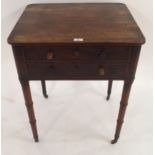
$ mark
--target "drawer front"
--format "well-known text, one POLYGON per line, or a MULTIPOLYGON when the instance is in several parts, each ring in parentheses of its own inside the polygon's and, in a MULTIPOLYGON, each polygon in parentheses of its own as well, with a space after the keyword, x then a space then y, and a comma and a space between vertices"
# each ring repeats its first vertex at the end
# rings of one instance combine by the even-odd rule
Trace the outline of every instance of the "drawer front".
POLYGON ((128 70, 128 65, 126 64, 108 64, 104 63, 94 64, 89 64, 85 63, 83 64, 73 63, 75 64, 69 63, 47 63, 42 64, 36 63, 29 63, 27 66, 28 72, 28 76, 35 79, 41 79, 39 78, 46 79, 89 79, 106 79, 110 78, 117 79, 122 79, 127 78, 129 73, 128 70))
POLYGON ((130 58, 130 53, 131 55, 130 48, 131 47, 120 46, 116 46, 112 47, 108 46, 102 47, 101 46, 97 47, 89 47, 91 46, 83 47, 48 47, 38 46, 36 47, 24 47, 23 50, 24 52, 24 56, 27 61, 44 61, 48 62, 59 61, 68 61, 79 60, 104 61, 128 61, 130 58))

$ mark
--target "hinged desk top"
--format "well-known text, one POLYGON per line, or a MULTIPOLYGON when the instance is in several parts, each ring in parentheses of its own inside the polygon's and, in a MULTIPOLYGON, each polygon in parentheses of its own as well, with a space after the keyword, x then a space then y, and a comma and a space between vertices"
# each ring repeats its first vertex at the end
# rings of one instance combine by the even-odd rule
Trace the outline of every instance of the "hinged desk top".
POLYGON ((23 44, 43 44, 50 43, 48 44, 63 43, 61 44, 72 43, 77 41, 84 43, 99 43, 104 44, 108 43, 127 44, 142 44, 146 41, 144 37, 129 11, 125 5, 120 3, 99 3, 93 4, 86 4, 36 4, 28 5, 14 28, 8 39, 8 43, 18 45, 23 44))

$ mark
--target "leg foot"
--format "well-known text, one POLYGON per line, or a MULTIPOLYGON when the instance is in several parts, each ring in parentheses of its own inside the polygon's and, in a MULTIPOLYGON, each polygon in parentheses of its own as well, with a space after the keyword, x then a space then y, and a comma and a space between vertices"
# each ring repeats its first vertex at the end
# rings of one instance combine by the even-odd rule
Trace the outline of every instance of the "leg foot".
POLYGON ((108 95, 106 99, 107 100, 111 99, 110 98, 110 95, 108 95))
POLYGON ((39 139, 38 138, 34 138, 35 142, 39 142, 39 139))
POLYGON ((108 88, 106 101, 107 100, 111 99, 110 98, 112 86, 112 82, 114 81, 110 80, 108 82, 108 88))
POLYGON ((45 98, 48 98, 48 95, 47 94, 43 94, 45 98))
POLYGON ((49 98, 48 97, 46 90, 46 85, 45 80, 41 80, 42 88, 43 95, 45 98, 49 98))
POLYGON ((115 140, 111 140, 111 144, 113 144, 117 143, 117 140, 119 139, 113 139, 115 140))
POLYGON ((111 139, 111 144, 113 144, 117 143, 117 142, 119 138, 119 137, 114 136, 116 137, 112 140, 111 139))

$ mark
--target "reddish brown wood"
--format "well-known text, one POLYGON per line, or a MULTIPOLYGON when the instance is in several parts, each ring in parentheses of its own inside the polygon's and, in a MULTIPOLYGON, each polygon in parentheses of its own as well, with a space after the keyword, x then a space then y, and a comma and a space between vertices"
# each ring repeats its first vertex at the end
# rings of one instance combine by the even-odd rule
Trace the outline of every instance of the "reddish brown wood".
POLYGON ((31 63, 27 64, 28 76, 31 80, 31 78, 38 79, 55 79, 59 80, 64 79, 76 79, 78 78, 82 80, 83 79, 109 79, 109 78, 113 79, 117 79, 121 78, 123 79, 128 77, 129 73, 128 65, 126 64, 118 64, 112 63, 114 64, 108 64, 103 62, 92 64, 88 63, 84 63, 80 61, 78 62, 68 62, 62 63, 64 62, 48 63, 31 63))
POLYGON ((29 82, 26 80, 20 79, 21 84, 23 92, 24 97, 25 99, 25 103, 27 110, 29 118, 30 123, 32 130, 33 135, 35 142, 38 142, 39 141, 38 136, 38 134, 37 129, 35 116, 33 107, 33 103, 30 90, 29 82))
POLYGON ((120 105, 119 113, 118 116, 116 129, 115 134, 114 140, 111 141, 112 144, 116 143, 119 137, 122 126, 124 119, 125 114, 127 105, 128 105, 128 100, 131 88, 131 87, 133 80, 125 80, 124 83, 123 91, 121 100, 120 105))
POLYGON ((105 99, 109 100, 110 98, 111 93, 112 85, 113 80, 109 80, 108 83, 108 85, 107 98, 105 99))
POLYGON ((46 85, 45 80, 41 80, 42 90, 43 94, 45 98, 49 98, 48 97, 46 90, 46 85))
POLYGON ((53 44, 60 44, 60 43, 64 44, 73 43, 75 38, 83 38, 83 43, 114 43, 121 44, 119 43, 134 44, 141 44, 145 42, 145 40, 139 28, 133 18, 131 14, 125 4, 117 3, 102 3, 84 4, 77 3, 79 4, 36 4, 28 5, 25 10, 10 36, 7 41, 12 44, 48 44, 46 43, 53 44))
POLYGON ((126 62, 130 60, 130 56, 131 54, 130 49, 131 51, 131 46, 121 46, 115 45, 114 47, 112 46, 102 46, 104 45, 93 46, 79 45, 79 44, 75 46, 72 45, 68 46, 60 46, 62 47, 56 46, 27 46, 23 47, 24 54, 26 61, 33 62, 45 62, 64 61, 76 61, 80 60, 87 61, 109 61, 107 62, 116 61, 126 62))
POLYGON ((95 3, 93 4, 35 4, 27 6, 24 12, 8 38, 8 42, 12 45, 13 52, 19 77, 22 87, 32 130, 35 141, 38 141, 38 135, 36 127, 35 118, 29 84, 29 80, 41 80, 43 95, 47 98, 45 80, 109 80, 108 89, 108 94, 107 99, 109 99, 111 93, 112 83, 113 80, 125 80, 116 130, 115 137, 112 143, 117 142, 120 133, 128 99, 132 81, 135 77, 141 46, 146 41, 138 26, 125 5, 120 3, 95 3), (74 41, 79 39, 83 41, 78 42, 74 41))

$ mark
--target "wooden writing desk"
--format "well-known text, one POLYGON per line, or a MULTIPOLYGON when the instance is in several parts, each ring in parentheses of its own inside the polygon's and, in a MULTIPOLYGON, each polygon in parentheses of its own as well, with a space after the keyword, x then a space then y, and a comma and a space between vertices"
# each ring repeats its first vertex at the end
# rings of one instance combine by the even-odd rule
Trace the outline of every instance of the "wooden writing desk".
POLYGON ((38 139, 38 135, 35 116, 33 106, 29 84, 29 80, 41 80, 44 96, 47 97, 46 91, 45 80, 109 80, 107 101, 109 99, 113 80, 123 80, 124 84, 120 107, 114 140, 110 143, 116 143, 119 137, 124 117, 132 83, 134 79, 139 56, 140 52, 141 46, 145 41, 144 37, 127 8, 124 4, 116 3, 101 3, 96 4, 36 4, 28 5, 10 35, 8 41, 12 46, 18 73, 24 96, 30 122, 34 138, 37 143, 38 139))

